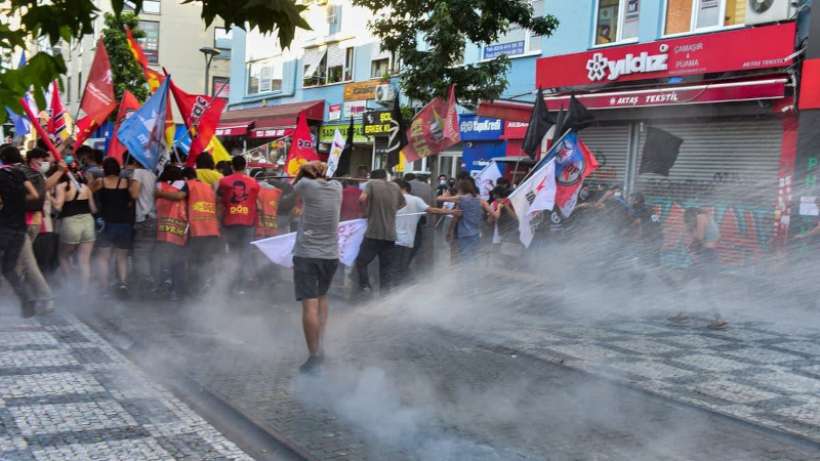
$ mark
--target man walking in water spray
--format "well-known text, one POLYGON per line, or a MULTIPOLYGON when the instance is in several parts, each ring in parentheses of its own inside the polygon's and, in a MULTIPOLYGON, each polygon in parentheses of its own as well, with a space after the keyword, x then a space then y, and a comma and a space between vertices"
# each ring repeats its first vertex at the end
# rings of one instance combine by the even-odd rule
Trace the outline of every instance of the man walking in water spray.
POLYGON ((299 368, 303 372, 310 372, 320 365, 323 357, 321 344, 328 317, 329 303, 327 293, 338 266, 339 254, 337 234, 342 198, 342 186, 339 182, 325 180, 327 164, 319 162, 311 162, 301 166, 294 182, 294 189, 303 202, 303 210, 299 223, 293 258, 294 284, 296 299, 302 302, 303 312, 303 327, 309 355, 308 360, 299 368))

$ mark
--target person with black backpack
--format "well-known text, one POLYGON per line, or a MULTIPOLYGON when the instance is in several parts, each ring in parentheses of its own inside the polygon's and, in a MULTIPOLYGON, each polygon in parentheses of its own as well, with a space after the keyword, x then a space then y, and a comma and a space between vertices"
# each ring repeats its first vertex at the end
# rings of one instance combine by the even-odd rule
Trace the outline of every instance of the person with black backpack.
POLYGON ((20 275, 16 270, 17 263, 25 242, 27 234, 27 228, 25 216, 27 202, 38 199, 38 194, 33 185, 16 165, 23 163, 22 156, 16 147, 8 145, 0 148, 0 270, 21 302, 23 318, 28 318, 35 315, 35 305, 20 275))

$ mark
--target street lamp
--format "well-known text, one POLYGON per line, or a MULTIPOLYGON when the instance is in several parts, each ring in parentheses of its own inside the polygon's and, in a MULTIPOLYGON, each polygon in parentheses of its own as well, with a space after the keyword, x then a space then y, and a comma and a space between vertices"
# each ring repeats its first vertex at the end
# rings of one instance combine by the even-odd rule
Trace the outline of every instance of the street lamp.
POLYGON ((209 94, 209 81, 210 67, 212 63, 214 57, 222 53, 219 49, 212 47, 203 47, 198 50, 204 55, 206 61, 205 70, 205 88, 204 93, 207 97, 209 94))

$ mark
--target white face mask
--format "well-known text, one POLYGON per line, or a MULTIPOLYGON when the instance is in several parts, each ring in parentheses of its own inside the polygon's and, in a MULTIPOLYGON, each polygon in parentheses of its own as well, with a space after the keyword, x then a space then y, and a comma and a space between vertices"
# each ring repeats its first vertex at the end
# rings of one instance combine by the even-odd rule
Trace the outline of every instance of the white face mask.
POLYGON ((41 161, 43 162, 40 162, 39 171, 41 173, 44 175, 48 172, 51 166, 49 162, 45 161, 41 161))

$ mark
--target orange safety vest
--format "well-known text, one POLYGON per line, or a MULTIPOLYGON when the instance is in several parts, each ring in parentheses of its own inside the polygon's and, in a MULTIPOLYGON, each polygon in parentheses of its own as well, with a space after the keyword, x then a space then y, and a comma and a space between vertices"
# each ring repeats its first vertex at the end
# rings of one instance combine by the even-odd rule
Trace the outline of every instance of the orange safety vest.
POLYGON ((187 182, 188 188, 188 214, 190 222, 190 237, 216 237, 220 236, 219 224, 216 213, 216 197, 214 189, 208 184, 198 180, 190 180, 187 182))
POLYGON ((269 237, 278 235, 278 207, 282 192, 279 188, 260 188, 258 195, 258 200, 259 204, 257 217, 256 234, 257 237, 269 237))
MULTIPOLYGON (((186 202, 184 200, 178 201, 169 200, 157 197, 156 199, 157 227, 157 240, 181 246, 186 244, 187 227, 188 225, 186 202)), ((166 183, 162 182, 157 187, 164 192, 172 192, 177 191, 174 187, 166 183)))

